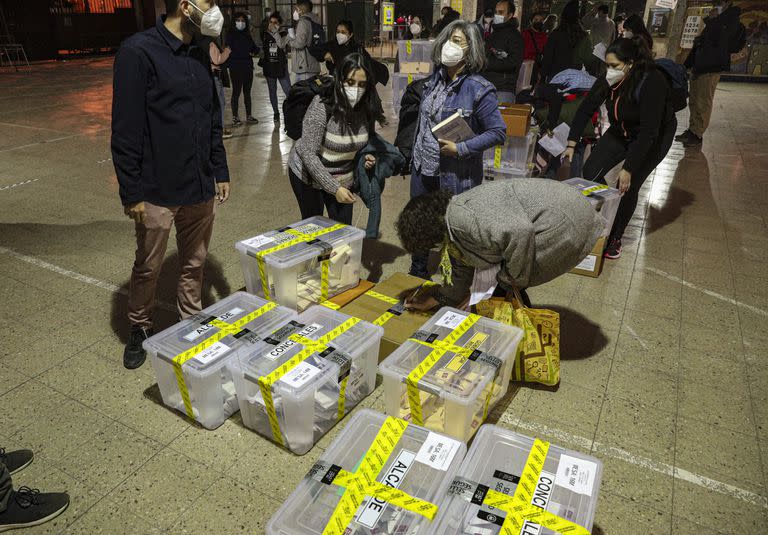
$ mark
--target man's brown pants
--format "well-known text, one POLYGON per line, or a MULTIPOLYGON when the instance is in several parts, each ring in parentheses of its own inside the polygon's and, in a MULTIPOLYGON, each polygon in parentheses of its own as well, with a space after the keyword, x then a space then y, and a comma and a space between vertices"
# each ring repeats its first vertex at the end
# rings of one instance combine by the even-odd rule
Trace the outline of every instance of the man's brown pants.
POLYGON ((128 301, 128 318, 131 324, 148 328, 152 326, 152 315, 155 303, 156 286, 164 259, 171 228, 175 224, 180 270, 177 288, 177 308, 182 319, 199 312, 202 308, 201 298, 203 271, 210 242, 215 214, 215 199, 195 205, 172 207, 164 207, 145 202, 145 222, 135 224, 137 247, 130 283, 128 301))

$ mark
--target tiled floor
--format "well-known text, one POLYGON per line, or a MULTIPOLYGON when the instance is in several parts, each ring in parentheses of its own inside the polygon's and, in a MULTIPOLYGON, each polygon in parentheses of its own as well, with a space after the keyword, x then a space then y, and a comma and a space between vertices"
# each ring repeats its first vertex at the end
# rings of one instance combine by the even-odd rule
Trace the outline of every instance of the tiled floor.
MULTIPOLYGON (((603 458, 606 467, 594 532, 609 535, 766 533, 768 522, 768 234, 767 86, 720 84, 711 128, 702 150, 685 150, 677 143, 642 192, 642 202, 629 229, 622 259, 609 263, 600 279, 567 275, 531 292, 534 301, 563 312, 562 383, 557 390, 520 387, 493 413, 499 424, 603 458)), ((303 458, 287 454, 244 428, 236 416, 215 432, 199 429, 160 405, 150 365, 132 373, 121 368, 121 355, 125 332, 125 293, 133 252, 132 225, 122 215, 109 149, 111 59, 36 66, 31 74, 0 74, 0 348, 0 446, 34 448, 37 461, 16 478, 16 484, 70 491, 73 505, 60 519, 30 532, 78 534, 260 532, 267 520, 333 438, 334 432, 303 458)), ((218 212, 205 289, 207 304, 243 286, 234 241, 300 218, 283 169, 291 141, 273 127, 264 80, 257 77, 254 94, 259 125, 241 128, 226 144, 234 180, 233 199, 218 212)), ((391 222, 408 195, 408 182, 395 177, 385 190, 383 241, 366 244, 365 268, 375 277, 405 269, 407 261, 395 238, 391 222)), ((161 326, 172 320, 174 254, 170 250, 159 292, 161 326)), ((379 390, 362 405, 383 409, 379 390)), ((355 221, 364 224, 366 211, 358 208, 355 221)), ((393 137, 395 118, 384 134, 393 137)))

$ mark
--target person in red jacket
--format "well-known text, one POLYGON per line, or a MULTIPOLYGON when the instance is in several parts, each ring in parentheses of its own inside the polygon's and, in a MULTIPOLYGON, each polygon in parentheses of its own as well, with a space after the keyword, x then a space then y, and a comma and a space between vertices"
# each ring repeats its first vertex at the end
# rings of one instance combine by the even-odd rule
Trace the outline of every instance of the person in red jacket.
POLYGON ((530 27, 523 32, 524 46, 524 60, 538 60, 548 40, 548 35, 544 27, 545 14, 537 13, 532 16, 530 27))

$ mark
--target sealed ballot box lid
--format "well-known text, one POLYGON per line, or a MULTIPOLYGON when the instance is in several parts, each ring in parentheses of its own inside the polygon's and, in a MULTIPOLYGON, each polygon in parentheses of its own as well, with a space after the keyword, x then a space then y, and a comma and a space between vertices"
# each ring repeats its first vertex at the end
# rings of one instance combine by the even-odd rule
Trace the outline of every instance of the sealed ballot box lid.
POLYGON ((526 535, 551 535, 555 533, 567 533, 571 535, 586 535, 591 533, 603 469, 602 462, 596 458, 528 437, 494 425, 482 425, 441 508, 439 520, 433 533, 449 535, 495 535, 503 532, 506 527, 518 525, 512 532, 526 535))
POLYGON ((364 239, 365 231, 354 227, 338 223, 324 217, 313 217, 291 225, 256 236, 236 243, 236 248, 249 256, 256 258, 261 257, 268 264, 281 268, 294 265, 301 262, 325 255, 332 257, 334 248, 359 240, 364 239))
POLYGON ((512 363, 518 345, 523 335, 522 330, 487 318, 444 306, 409 339, 379 365, 380 374, 401 381, 415 380, 419 389, 445 397, 450 397, 459 403, 466 404, 475 401, 491 382, 507 376, 496 396, 503 396, 507 389, 508 375, 507 365, 512 363))
POLYGON ((613 205, 615 203, 617 207, 621 197, 621 194, 619 190, 600 183, 595 182, 582 178, 572 178, 564 181, 564 183, 578 190, 586 197, 596 210, 602 213, 603 208, 606 203, 613 205))
POLYGON ((405 534, 426 533, 431 521, 438 515, 438 506, 451 484, 466 451, 466 446, 461 442, 403 421, 366 409, 356 413, 293 493, 278 510, 267 525, 266 533, 270 535, 344 535, 405 534))
POLYGON ((314 390, 332 375, 343 377, 349 373, 353 360, 362 356, 371 345, 377 345, 383 335, 383 328, 322 306, 313 306, 296 319, 286 323, 261 339, 253 341, 242 348, 239 353, 240 366, 246 379, 256 383, 263 377, 269 379, 271 384, 279 387, 281 392, 289 393, 295 397, 301 397, 314 390))
POLYGON ((186 355, 181 363, 186 371, 203 371, 221 362, 239 342, 235 335, 241 336, 246 328, 257 336, 266 335, 278 326, 296 317, 295 312, 271 302, 244 292, 238 292, 205 309, 201 312, 145 340, 143 344, 144 349, 161 359, 173 364, 177 357, 186 355), (216 341, 210 344, 212 337, 216 341))

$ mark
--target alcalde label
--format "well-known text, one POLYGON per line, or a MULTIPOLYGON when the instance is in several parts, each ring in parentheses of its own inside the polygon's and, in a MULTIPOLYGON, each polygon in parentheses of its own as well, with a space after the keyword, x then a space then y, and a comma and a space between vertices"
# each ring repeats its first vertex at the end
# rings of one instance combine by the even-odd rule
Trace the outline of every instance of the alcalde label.
MULTIPOLYGON (((183 337, 187 341, 191 342, 197 339, 210 330, 215 328, 217 328, 209 323, 205 323, 197 328, 193 331, 183 337)), ((227 322, 227 320, 244 312, 241 308, 235 308, 214 319, 227 322)))
MULTIPOLYGON (((406 450, 402 450, 397 457, 395 461, 386 472, 380 483, 398 489, 405 478, 416 457, 415 453, 406 450)), ((385 510, 387 506, 387 502, 376 498, 370 498, 364 501, 357 513, 355 520, 362 525, 372 529, 376 526, 385 510)))

